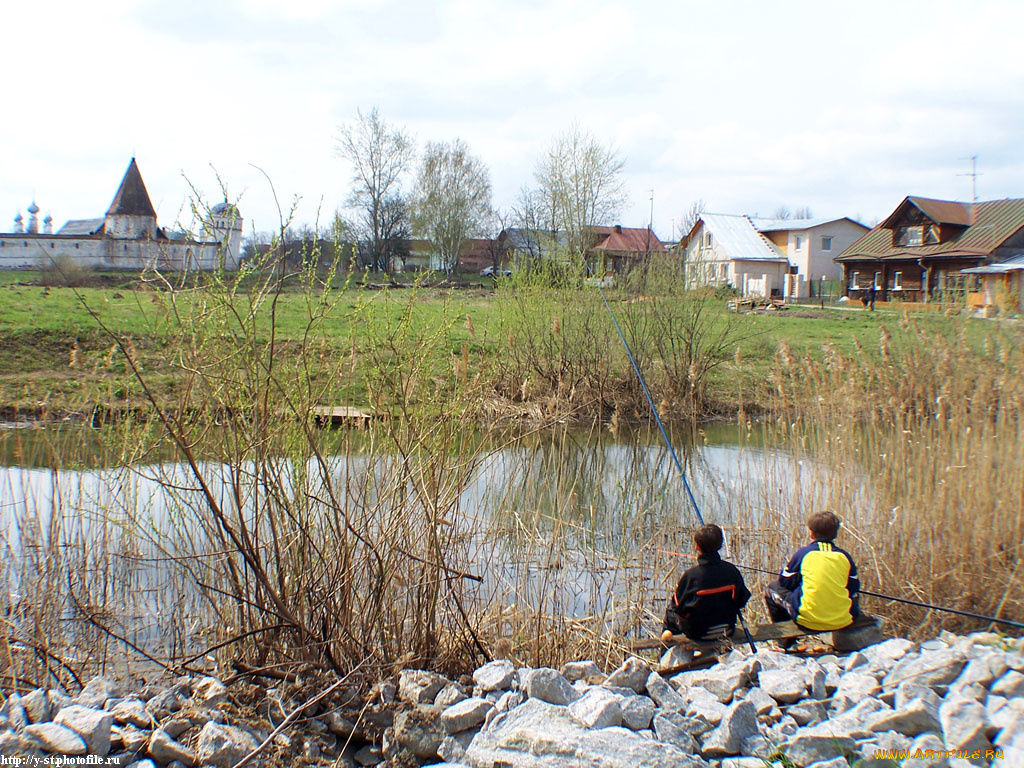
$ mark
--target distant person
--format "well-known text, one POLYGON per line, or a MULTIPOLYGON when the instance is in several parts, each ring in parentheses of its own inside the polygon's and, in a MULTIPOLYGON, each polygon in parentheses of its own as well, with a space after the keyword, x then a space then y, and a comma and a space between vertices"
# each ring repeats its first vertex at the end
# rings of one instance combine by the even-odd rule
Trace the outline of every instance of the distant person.
POLYGON ((875 311, 875 303, 877 291, 876 285, 872 284, 868 292, 868 303, 870 311, 875 311))
POLYGON ((860 586, 855 563, 849 553, 833 545, 841 524, 838 517, 830 511, 814 513, 807 522, 812 541, 796 551, 782 571, 778 580, 769 585, 766 596, 769 613, 773 622, 792 620, 806 629, 822 631, 840 629, 848 626, 859 616, 858 597, 860 586))
POLYGON ((698 556, 698 564, 684 573, 669 600, 665 615, 662 639, 667 642, 671 634, 683 634, 691 640, 699 640, 731 635, 734 631, 738 613, 746 604, 751 594, 745 586, 742 576, 734 565, 722 559, 719 553, 723 543, 723 533, 719 525, 709 524, 698 528, 694 534, 693 539, 698 556))

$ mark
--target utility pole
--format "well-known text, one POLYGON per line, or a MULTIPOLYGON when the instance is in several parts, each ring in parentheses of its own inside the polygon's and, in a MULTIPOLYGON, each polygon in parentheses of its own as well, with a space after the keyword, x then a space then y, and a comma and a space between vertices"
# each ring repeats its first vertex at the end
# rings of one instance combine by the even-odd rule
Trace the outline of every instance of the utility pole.
POLYGON ((650 244, 651 232, 653 225, 653 214, 654 194, 654 190, 650 189, 650 209, 649 224, 646 239, 646 256, 650 257, 650 244))

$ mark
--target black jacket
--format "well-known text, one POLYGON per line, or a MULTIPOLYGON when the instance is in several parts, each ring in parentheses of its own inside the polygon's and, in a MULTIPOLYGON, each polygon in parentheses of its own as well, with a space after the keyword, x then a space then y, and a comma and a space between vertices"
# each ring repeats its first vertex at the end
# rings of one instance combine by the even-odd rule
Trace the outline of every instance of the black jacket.
POLYGON ((734 565, 724 560, 716 552, 698 557, 698 565, 685 572, 669 600, 664 621, 664 628, 676 634, 682 633, 694 640, 702 638, 710 627, 723 624, 728 625, 730 633, 735 627, 737 614, 746 604, 751 595, 744 583, 742 576, 734 565))

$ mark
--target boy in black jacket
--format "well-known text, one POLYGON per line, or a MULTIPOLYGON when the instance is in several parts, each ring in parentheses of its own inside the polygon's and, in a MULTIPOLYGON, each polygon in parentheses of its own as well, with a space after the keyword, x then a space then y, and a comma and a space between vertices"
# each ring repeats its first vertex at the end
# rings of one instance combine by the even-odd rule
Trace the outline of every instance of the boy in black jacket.
POLYGON ((737 567, 719 557, 719 551, 723 543, 723 532, 716 524, 703 525, 693 534, 698 556, 698 565, 685 572, 669 600, 665 615, 663 639, 672 634, 684 634, 692 640, 701 640, 709 636, 731 635, 734 630, 738 613, 746 604, 751 594, 746 587, 737 567))

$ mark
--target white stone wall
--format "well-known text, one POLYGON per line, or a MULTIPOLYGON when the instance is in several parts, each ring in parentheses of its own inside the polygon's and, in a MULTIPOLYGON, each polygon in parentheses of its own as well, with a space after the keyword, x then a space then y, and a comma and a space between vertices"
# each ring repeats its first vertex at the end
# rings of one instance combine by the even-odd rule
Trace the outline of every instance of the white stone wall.
MULTIPOLYGON (((66 258, 83 268, 93 270, 131 270, 156 269, 166 271, 214 270, 218 265, 222 249, 218 243, 205 243, 143 240, 121 240, 110 238, 83 238, 10 234, 0 235, 0 269, 46 269, 66 258)), ((237 256, 232 264, 226 264, 226 269, 237 269, 237 256)))
POLYGON ((137 239, 152 237, 156 234, 156 217, 134 215, 116 214, 118 215, 106 215, 105 230, 107 237, 118 238, 137 239))

